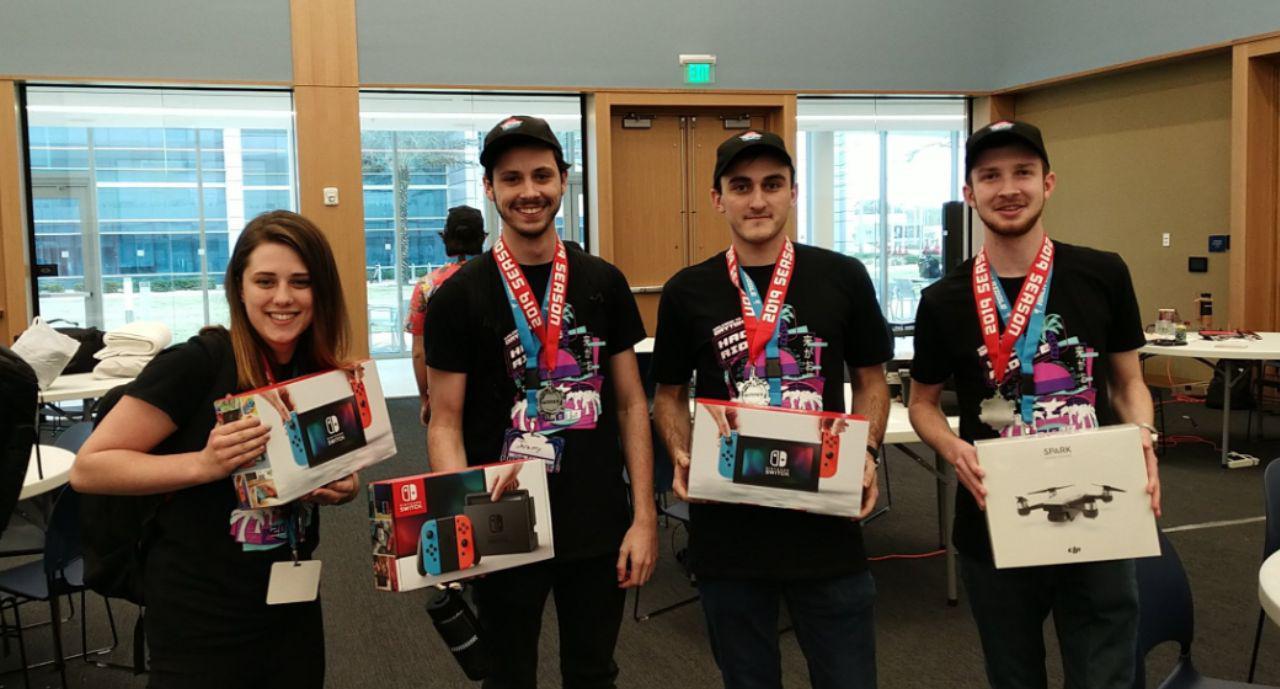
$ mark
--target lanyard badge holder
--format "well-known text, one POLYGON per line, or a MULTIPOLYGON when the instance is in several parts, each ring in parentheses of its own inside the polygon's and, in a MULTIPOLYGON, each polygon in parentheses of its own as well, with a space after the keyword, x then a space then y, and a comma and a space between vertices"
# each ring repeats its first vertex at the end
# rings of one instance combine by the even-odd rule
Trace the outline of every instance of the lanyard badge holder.
POLYGON ((1000 394, 999 388, 1008 373, 1008 362, 1011 354, 1016 350, 1020 365, 1019 397, 1018 412, 1024 424, 1034 427, 1034 404, 1036 396, 1034 372, 1034 362, 1045 320, 1052 273, 1053 245, 1046 236, 1031 270, 1025 277, 1017 298, 1016 308, 1009 303, 999 279, 991 275, 985 249, 981 251, 974 264, 973 291, 979 315, 979 323, 992 367, 992 375, 997 384, 997 400, 1000 394), (998 312, 1000 321, 1005 322, 1005 330, 1001 334, 994 310, 998 312), (990 308, 993 300, 996 309, 990 308))
POLYGON ((751 405, 782 407, 782 369, 779 345, 782 307, 794 272, 794 246, 788 238, 781 250, 770 279, 767 300, 763 299, 754 283, 737 261, 736 253, 732 247, 725 253, 730 280, 739 292, 744 328, 748 343, 747 379, 742 382, 737 396, 740 401, 751 405), (764 354, 764 381, 758 377, 755 362, 764 354))
POLYGON ((519 380, 524 399, 524 424, 529 430, 516 427, 506 430, 501 460, 542 459, 548 473, 558 473, 564 447, 564 438, 550 436, 554 429, 538 430, 539 422, 553 420, 563 412, 567 395, 550 378, 555 369, 567 292, 568 267, 566 251, 562 243, 557 242, 552 272, 541 307, 537 307, 532 291, 520 268, 500 238, 493 248, 494 259, 498 266, 519 339, 525 354, 524 371, 519 380), (547 372, 547 381, 542 374, 544 359, 547 372))
POLYGON ((318 597, 321 568, 321 560, 299 560, 298 545, 305 538, 302 534, 302 511, 296 504, 290 507, 287 530, 290 550, 292 555, 291 560, 274 562, 271 568, 266 601, 268 605, 274 605, 315 601, 318 597))

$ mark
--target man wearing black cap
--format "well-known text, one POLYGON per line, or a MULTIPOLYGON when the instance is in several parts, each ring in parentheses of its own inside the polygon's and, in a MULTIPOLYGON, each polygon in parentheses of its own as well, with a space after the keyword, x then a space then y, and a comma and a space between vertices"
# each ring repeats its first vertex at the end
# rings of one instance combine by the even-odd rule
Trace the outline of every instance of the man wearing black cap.
MULTIPOLYGON (((687 394, 691 374, 696 374, 697 397, 813 411, 844 411, 845 365, 852 371, 853 411, 868 417, 871 425, 863 475, 862 517, 876 504, 878 452, 889 405, 882 364, 892 357, 892 342, 867 272, 858 260, 820 248, 793 245, 784 230, 797 196, 792 160, 782 140, 773 133, 753 130, 733 136, 719 146, 711 193, 714 206, 728 220, 732 242, 728 250, 676 274, 663 287, 652 369, 656 387, 654 417, 675 465, 674 490, 686 499, 691 429, 687 394)), ((873 611, 875 585, 867 568, 859 522, 845 518, 743 505, 701 503, 690 505, 689 561, 698 582, 712 649, 727 689, 782 686, 777 630, 780 605, 784 600, 809 667, 812 685, 821 689, 876 686, 873 611)), ((720 432, 728 434, 728 418, 720 432)))
POLYGON ((962 487, 957 492, 954 539, 960 554, 961 572, 982 642, 990 685, 1002 688, 1046 687, 1043 621, 1052 612, 1060 643, 1066 687, 1132 687, 1138 608, 1133 560, 995 570, 984 516, 986 494, 973 440, 1090 428, 1121 422, 1141 424, 1151 505, 1158 517, 1160 492, 1152 440, 1152 403, 1141 374, 1137 350, 1146 343, 1127 266, 1118 255, 1049 240, 1040 217, 1056 183, 1039 129, 1026 123, 1001 121, 976 131, 967 141, 965 198, 985 226, 981 251, 924 292, 917 312, 910 417, 919 436, 954 466, 962 487), (942 384, 954 378, 961 418, 959 437, 951 431, 938 405, 942 384))
MULTIPOLYGON (((627 588, 642 585, 651 575, 657 548, 648 408, 632 347, 646 335, 626 279, 613 265, 560 242, 555 225, 569 170, 558 141, 544 120, 518 115, 502 121, 487 134, 480 157, 486 194, 502 217, 501 235, 489 253, 469 263, 435 293, 426 320, 426 355, 433 401, 428 437, 430 467, 438 472, 522 457, 516 448, 537 446, 548 471, 556 558, 550 561, 491 574, 475 582, 476 604, 494 663, 484 687, 492 689, 535 687, 542 613, 548 594, 554 592, 560 633, 560 667, 565 688, 613 687, 618 670, 613 658, 627 588), (624 455, 635 509, 631 515, 622 475, 624 455)), ((495 501, 510 486, 490 486, 495 501)))
POLYGON ((446 255, 455 259, 423 275, 415 286, 410 299, 405 327, 412 339, 412 362, 415 379, 420 393, 420 418, 423 425, 427 425, 430 413, 428 385, 423 340, 423 327, 428 301, 436 289, 456 273, 470 256, 481 254, 485 237, 484 220, 480 211, 470 206, 461 205, 449 209, 444 228, 440 233, 446 255))

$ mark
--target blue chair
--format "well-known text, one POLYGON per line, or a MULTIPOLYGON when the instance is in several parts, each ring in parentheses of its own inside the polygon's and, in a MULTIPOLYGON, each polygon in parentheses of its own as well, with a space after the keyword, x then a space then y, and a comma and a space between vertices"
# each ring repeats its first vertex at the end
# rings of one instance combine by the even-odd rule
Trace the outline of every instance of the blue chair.
POLYGON ((30 687, 28 670, 52 664, 57 667, 62 687, 66 688, 65 660, 61 634, 62 626, 60 596, 80 595, 82 652, 70 658, 83 657, 87 663, 91 654, 102 654, 114 649, 118 642, 118 635, 109 601, 104 598, 112 639, 111 647, 90 651, 87 647, 87 615, 81 543, 80 495, 67 486, 57 497, 50 518, 42 559, 0 572, 0 623, 5 619, 5 610, 11 610, 14 616, 14 625, 3 624, 6 634, 17 637, 25 685, 30 687), (50 661, 29 666, 22 634, 21 606, 34 600, 48 603, 55 657, 50 661))
POLYGON ((1139 591, 1140 615, 1134 689, 1146 689, 1145 657, 1151 649, 1167 641, 1176 641, 1180 648, 1179 659, 1170 674, 1158 685, 1159 689, 1243 689, 1266 686, 1203 677, 1194 666, 1191 655, 1191 646, 1194 635, 1194 609, 1191 591, 1185 570, 1174 548, 1162 531, 1159 536, 1161 549, 1161 556, 1136 560, 1139 591))
MULTIPOLYGON (((1264 561, 1280 548, 1280 459, 1269 462, 1264 473, 1264 496, 1266 527, 1262 560, 1264 561)), ((1260 609, 1257 624, 1248 675, 1248 681, 1252 682, 1254 678, 1261 637, 1266 618, 1264 611, 1260 609)))

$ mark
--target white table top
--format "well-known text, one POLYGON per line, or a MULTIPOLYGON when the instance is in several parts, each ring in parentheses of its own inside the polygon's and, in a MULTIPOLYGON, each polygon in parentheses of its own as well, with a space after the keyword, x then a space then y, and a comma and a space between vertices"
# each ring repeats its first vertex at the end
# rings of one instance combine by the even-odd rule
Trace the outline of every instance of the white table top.
POLYGON ((75 458, 74 454, 66 450, 48 445, 39 446, 40 462, 37 462, 36 450, 33 446, 24 483, 18 499, 23 500, 43 494, 63 485, 69 481, 69 473, 75 458), (40 473, 39 469, 43 469, 43 479, 40 473))
POLYGON ((135 378, 97 378, 91 373, 74 374, 62 375, 55 379, 48 389, 41 391, 39 398, 41 403, 71 400, 92 399, 98 398, 117 386, 132 382, 135 378))
POLYGON ((1262 565, 1259 572, 1259 585, 1258 592, 1260 604, 1269 619, 1280 625, 1280 550, 1267 558, 1262 565))
POLYGON ((1246 360, 1259 360, 1280 359, 1280 333, 1272 332, 1259 332, 1260 340, 1236 339, 1225 341, 1211 341, 1201 339, 1197 333, 1189 332, 1187 336, 1188 344, 1184 346, 1168 346, 1154 345, 1149 343, 1140 349, 1141 354, 1191 358, 1246 360))

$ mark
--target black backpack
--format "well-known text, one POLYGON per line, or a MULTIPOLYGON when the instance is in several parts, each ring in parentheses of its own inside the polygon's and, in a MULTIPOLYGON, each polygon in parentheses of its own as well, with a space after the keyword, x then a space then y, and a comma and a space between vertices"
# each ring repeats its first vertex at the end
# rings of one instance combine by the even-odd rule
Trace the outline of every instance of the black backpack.
POLYGON ((33 445, 36 441, 37 379, 30 365, 10 349, 0 345, 0 534, 4 530, 17 503, 30 458, 33 445))
MULTIPOLYGON (((114 495, 81 494, 81 512, 85 583, 93 590, 107 597, 123 598, 139 605, 145 605, 142 585, 144 552, 154 532, 153 521, 158 510, 169 499, 167 495, 132 496, 114 495)), ((93 410, 95 427, 111 410, 129 387, 124 385, 110 390, 98 402, 93 410)))

